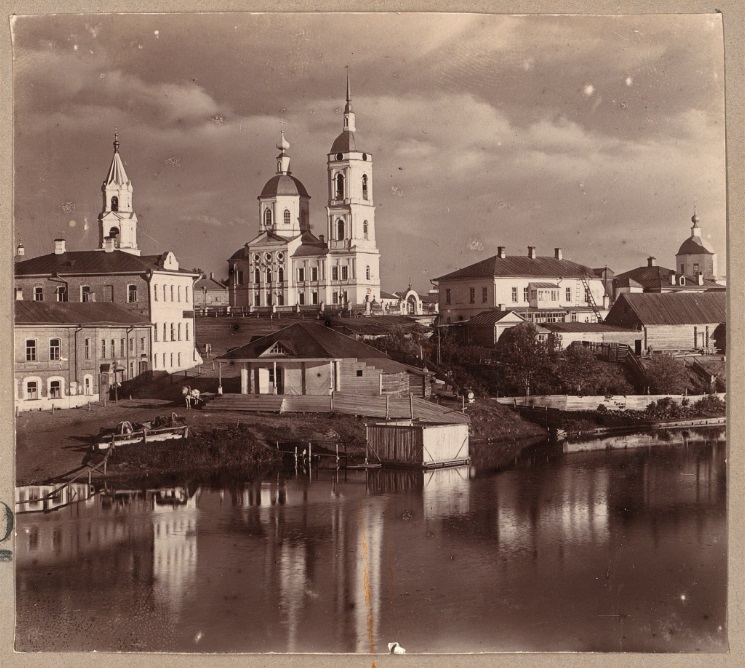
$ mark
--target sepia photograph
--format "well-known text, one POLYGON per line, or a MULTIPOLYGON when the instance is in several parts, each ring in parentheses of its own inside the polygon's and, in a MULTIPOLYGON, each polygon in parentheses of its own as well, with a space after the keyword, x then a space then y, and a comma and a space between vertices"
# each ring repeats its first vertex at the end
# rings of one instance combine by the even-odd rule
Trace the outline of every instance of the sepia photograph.
POLYGON ((543 652, 728 653, 728 213, 725 126, 725 31, 721 12, 695 14, 586 15, 438 13, 324 13, 20 14, 12 17, 13 309, 14 497, 15 652, 434 654, 543 652))

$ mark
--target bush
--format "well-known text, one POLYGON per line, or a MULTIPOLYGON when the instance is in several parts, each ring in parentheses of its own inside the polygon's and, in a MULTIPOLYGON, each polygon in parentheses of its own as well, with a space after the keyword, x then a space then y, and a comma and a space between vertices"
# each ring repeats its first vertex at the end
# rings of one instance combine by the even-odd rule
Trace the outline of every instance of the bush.
POLYGON ((599 404, 596 410, 600 413, 606 413, 608 410, 606 405, 604 404, 599 404))
POLYGON ((656 394, 682 394, 687 387, 688 379, 688 374, 685 366, 670 355, 664 354, 655 354, 651 359, 645 369, 647 380, 651 393, 656 394))
POLYGON ((709 395, 699 400, 693 405, 693 409, 700 414, 704 416, 723 416, 726 412, 726 402, 715 395, 709 395))

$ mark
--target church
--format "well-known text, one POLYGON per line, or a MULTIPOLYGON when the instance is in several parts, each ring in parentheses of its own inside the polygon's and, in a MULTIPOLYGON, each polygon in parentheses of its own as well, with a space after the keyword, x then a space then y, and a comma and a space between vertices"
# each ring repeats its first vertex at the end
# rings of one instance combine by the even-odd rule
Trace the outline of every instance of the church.
POLYGON ((342 131, 333 142, 327 155, 327 197, 325 234, 314 235, 310 225, 310 196, 304 185, 290 170, 289 143, 282 134, 277 146, 276 174, 267 181, 258 198, 259 223, 257 235, 229 258, 229 293, 231 308, 260 312, 340 310, 370 311, 380 300, 379 252, 376 245, 372 155, 365 150, 357 134, 348 75, 342 131))

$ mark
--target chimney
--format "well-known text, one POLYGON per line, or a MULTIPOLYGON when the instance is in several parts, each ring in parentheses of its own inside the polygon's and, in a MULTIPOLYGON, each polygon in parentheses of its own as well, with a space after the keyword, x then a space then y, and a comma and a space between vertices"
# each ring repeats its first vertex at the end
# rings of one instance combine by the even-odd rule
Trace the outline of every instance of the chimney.
POLYGON ((19 243, 16 250, 16 258, 19 259, 23 259, 25 256, 25 248, 22 243, 19 243))
POLYGON ((214 280, 214 273, 212 272, 210 272, 209 277, 212 280, 214 280))
POLYGON ((555 259, 560 260, 564 259, 563 258, 562 249, 560 248, 555 248, 555 259))
POLYGON ((497 255, 500 259, 504 259, 506 256, 506 248, 503 246, 498 246, 498 251, 497 255))
POLYGON ((322 244, 325 243, 325 239, 324 235, 319 235, 319 239, 322 244))
POLYGON ((54 253, 58 255, 66 253, 65 243, 65 239, 54 239, 54 253))
POLYGON ((111 254, 115 249, 115 241, 114 237, 109 236, 104 238, 104 251, 111 254))
POLYGON ((528 246, 528 256, 531 260, 536 258, 536 247, 530 246, 528 246))
POLYGON ((656 258, 653 256, 647 257, 648 267, 653 267, 657 266, 656 262, 656 258))
POLYGON ((699 286, 702 286, 704 282, 703 272, 698 272, 696 278, 697 276, 697 282, 699 286))
POLYGON ((499 304, 498 307, 498 311, 500 312, 504 312, 506 309, 506 305, 504 304, 499 304))
POLYGON ((674 285, 676 285, 676 274, 673 270, 670 275, 671 284, 674 285))

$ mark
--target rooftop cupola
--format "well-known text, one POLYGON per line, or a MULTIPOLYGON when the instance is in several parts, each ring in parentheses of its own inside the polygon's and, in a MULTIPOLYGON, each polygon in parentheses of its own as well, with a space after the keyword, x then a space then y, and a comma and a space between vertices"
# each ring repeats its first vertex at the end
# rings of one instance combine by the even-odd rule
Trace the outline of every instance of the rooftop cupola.
POLYGON ((346 97, 346 102, 344 112, 344 130, 351 132, 355 132, 355 115, 352 109, 351 94, 351 88, 349 74, 349 70, 347 67, 346 97))
POLYGON ((281 131, 281 140, 276 144, 276 148, 280 150, 280 153, 277 157, 277 174, 290 175, 290 158, 286 151, 290 148, 289 142, 285 139, 283 131, 281 131))
POLYGON ((701 237, 701 229, 699 225, 699 218, 694 209, 694 213, 691 219, 693 224, 691 228, 691 237, 701 237))

